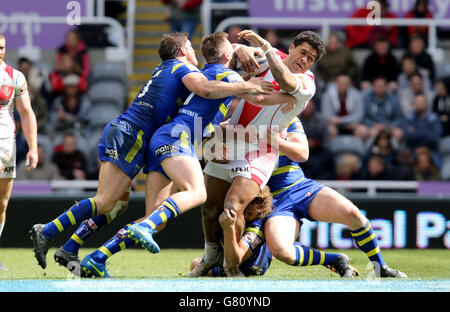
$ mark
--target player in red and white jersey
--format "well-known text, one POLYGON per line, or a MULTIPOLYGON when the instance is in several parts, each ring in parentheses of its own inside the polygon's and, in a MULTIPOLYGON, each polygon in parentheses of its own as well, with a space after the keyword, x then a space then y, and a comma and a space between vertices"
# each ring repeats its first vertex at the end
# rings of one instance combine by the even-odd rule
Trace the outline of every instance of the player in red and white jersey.
MULTIPOLYGON (((15 132, 15 123, 13 115, 14 108, 17 108, 20 118, 23 132, 27 141, 29 150, 26 156, 26 164, 28 171, 36 167, 38 158, 37 153, 37 130, 35 114, 32 109, 28 92, 26 79, 22 73, 12 68, 3 61, 6 51, 4 35, 0 33, 0 237, 4 226, 6 217, 6 211, 16 173, 16 155, 15 132)), ((0 262, 0 271, 3 267, 0 262)))
MULTIPOLYGON (((303 31, 295 37, 287 55, 271 47, 269 43, 251 30, 244 30, 238 35, 248 41, 254 46, 262 48, 270 68, 262 73, 264 80, 272 82, 275 89, 289 94, 297 99, 294 110, 283 110, 284 102, 277 105, 260 107, 245 101, 241 101, 233 113, 230 124, 244 127, 255 126, 259 137, 266 138, 269 127, 271 135, 279 135, 279 131, 285 129, 293 118, 301 113, 315 92, 314 76, 309 69, 325 53, 325 46, 322 40, 314 31, 303 31)), ((225 163, 208 162, 204 170, 206 176, 208 197, 206 206, 202 209, 205 241, 205 257, 195 271, 191 272, 190 276, 201 276, 217 258, 216 248, 217 244, 217 218, 222 209, 231 209, 236 211, 239 218, 243 217, 242 213, 247 204, 251 201, 266 184, 277 164, 279 153, 277 147, 270 145, 271 140, 258 140, 259 143, 247 144, 244 149, 245 156, 239 160, 235 158, 225 163)), ((237 151, 242 150, 244 146, 238 143, 237 151)))

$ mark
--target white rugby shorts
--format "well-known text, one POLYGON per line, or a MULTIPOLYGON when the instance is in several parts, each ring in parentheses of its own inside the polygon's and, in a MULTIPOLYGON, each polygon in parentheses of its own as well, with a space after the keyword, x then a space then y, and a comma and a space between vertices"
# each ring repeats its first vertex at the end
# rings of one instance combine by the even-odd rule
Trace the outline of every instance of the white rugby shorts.
POLYGON ((208 161, 203 171, 208 175, 231 183, 235 177, 240 176, 256 182, 259 186, 261 190, 265 187, 272 174, 273 170, 277 167, 278 163, 279 152, 276 148, 272 150, 262 151, 255 150, 250 152, 245 155, 245 159, 229 161, 228 163, 217 163, 212 161, 208 161))
POLYGON ((16 178, 16 149, 15 136, 8 138, 1 138, 0 141, 0 178, 16 178))

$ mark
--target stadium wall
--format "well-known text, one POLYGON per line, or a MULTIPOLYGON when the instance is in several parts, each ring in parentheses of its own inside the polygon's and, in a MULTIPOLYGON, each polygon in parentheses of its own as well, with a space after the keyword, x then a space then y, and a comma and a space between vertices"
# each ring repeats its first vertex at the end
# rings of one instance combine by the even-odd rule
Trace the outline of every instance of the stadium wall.
MULTIPOLYGON (((380 247, 385 249, 394 248, 450 248, 450 198, 420 197, 411 194, 399 196, 392 195, 371 197, 363 195, 353 195, 349 197, 366 215, 371 221, 378 238, 380 247)), ((7 212, 7 221, 0 243, 0 247, 12 247, 33 248, 28 232, 33 224, 49 222, 72 205, 76 200, 80 200, 86 196, 69 195, 41 196, 16 196, 12 197, 7 212)), ((203 248, 203 241, 200 208, 196 208, 172 220, 162 232, 157 234, 156 239, 161 248, 203 248)), ((315 248, 334 248, 341 249, 354 248, 350 233, 345 226, 320 222, 306 222, 302 226, 300 241, 315 248)), ((85 243, 85 247, 98 247, 111 237, 124 225, 144 215, 145 205, 144 196, 134 193, 130 202, 128 210, 107 226, 96 233, 85 243)), ((67 240, 76 228, 74 225, 56 238, 52 246, 59 247, 67 240)))

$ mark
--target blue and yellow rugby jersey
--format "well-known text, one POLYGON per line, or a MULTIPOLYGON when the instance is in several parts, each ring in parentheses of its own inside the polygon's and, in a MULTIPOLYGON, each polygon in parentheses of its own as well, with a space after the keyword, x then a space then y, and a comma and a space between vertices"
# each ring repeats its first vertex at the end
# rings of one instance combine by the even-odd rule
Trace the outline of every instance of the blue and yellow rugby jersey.
POLYGON ((182 80, 188 74, 194 72, 200 72, 198 68, 193 65, 183 63, 175 59, 171 59, 163 62, 153 70, 152 77, 142 88, 131 105, 119 118, 129 121, 138 127, 150 136, 160 127, 175 116, 180 106, 189 94, 190 91, 185 87, 182 80))
MULTIPOLYGON (((193 142, 194 136, 194 126, 197 121, 194 120, 201 117, 201 127, 202 133, 208 129, 212 130, 212 123, 213 119, 223 117, 227 114, 231 102, 234 97, 232 96, 219 99, 205 99, 194 93, 191 93, 183 104, 179 110, 177 116, 171 121, 174 123, 184 125, 189 128, 191 135, 191 142, 193 142)), ((220 64, 206 64, 201 71, 207 78, 209 80, 214 80, 227 82, 231 83, 244 81, 235 71, 231 70, 220 64)), ((198 126, 200 126, 200 119, 198 121, 198 126)))
MULTIPOLYGON (((299 163, 291 160, 284 154, 280 153, 278 166, 273 172, 269 180, 267 185, 269 186, 274 197, 291 186, 295 185, 303 180, 305 176, 303 171, 299 165, 299 163)), ((300 133, 305 134, 300 128, 301 122, 296 116, 287 127, 287 133, 300 133)))

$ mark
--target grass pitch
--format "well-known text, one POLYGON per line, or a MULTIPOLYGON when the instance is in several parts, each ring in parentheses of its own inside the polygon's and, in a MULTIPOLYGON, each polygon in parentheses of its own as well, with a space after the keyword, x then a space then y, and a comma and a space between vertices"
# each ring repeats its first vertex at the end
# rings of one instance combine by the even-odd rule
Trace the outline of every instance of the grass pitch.
MULTIPOLYGON (((110 258, 108 269, 110 275, 116 279, 182 279, 187 277, 190 261, 194 258, 202 255, 203 249, 163 249, 158 255, 151 254, 142 249, 133 248, 119 253, 110 258)), ((450 280, 450 252, 446 250, 426 250, 407 249, 403 250, 382 250, 383 257, 389 266, 407 273, 410 279, 419 280, 450 280)), ((72 278, 71 274, 63 267, 59 266, 53 259, 55 248, 50 249, 47 258, 47 267, 44 271, 37 263, 32 249, 0 248, 0 260, 8 270, 0 272, 0 281, 15 280, 62 280, 72 278)), ((270 268, 264 276, 251 277, 246 279, 263 280, 340 280, 339 276, 322 266, 300 267, 291 267, 274 259, 270 268)), ((373 269, 366 256, 359 250, 353 249, 351 250, 326 250, 330 252, 343 252, 352 258, 352 264, 359 270, 361 275, 356 279, 373 279, 373 269)), ((82 249, 80 251, 80 259, 95 249, 82 249)))

